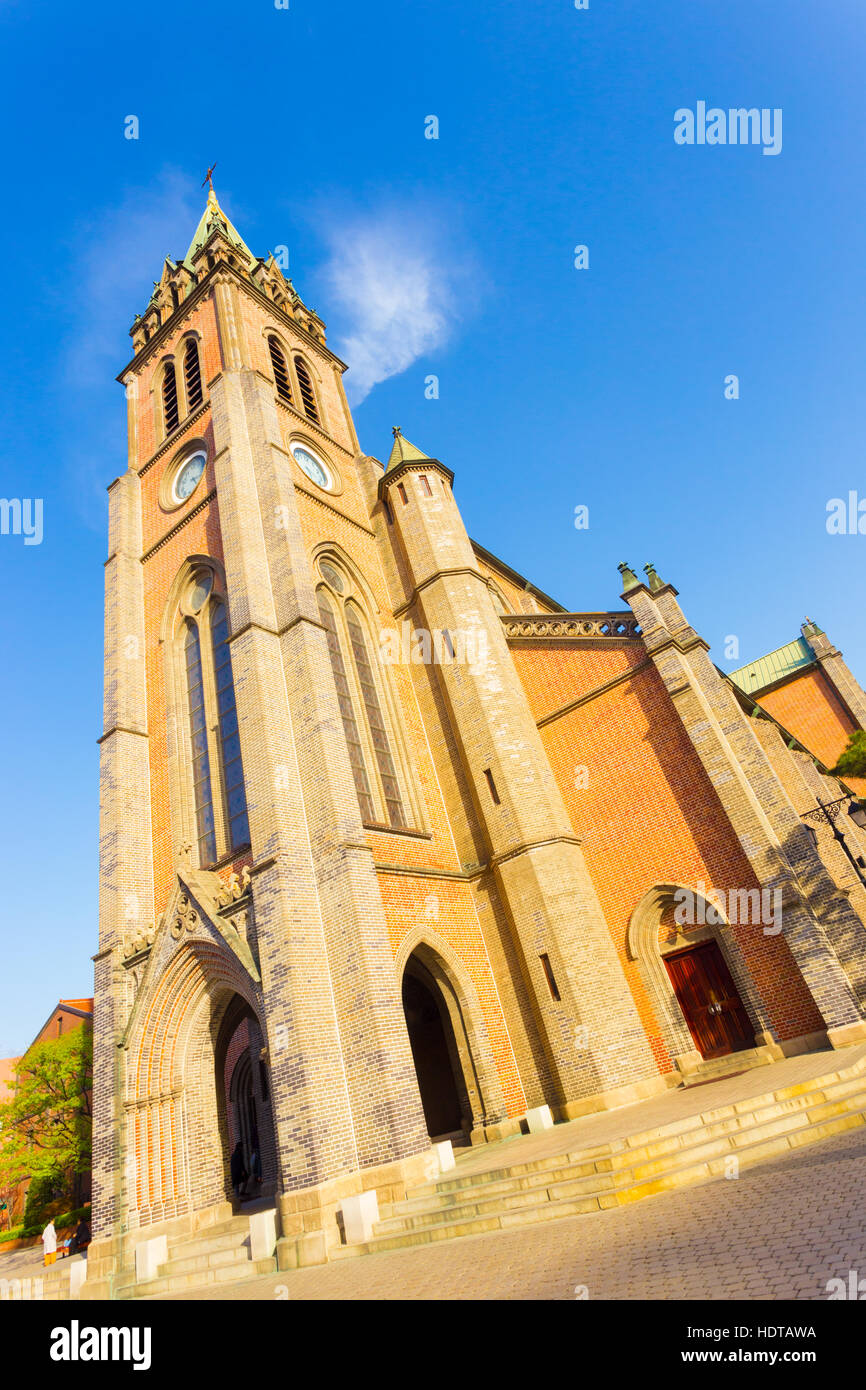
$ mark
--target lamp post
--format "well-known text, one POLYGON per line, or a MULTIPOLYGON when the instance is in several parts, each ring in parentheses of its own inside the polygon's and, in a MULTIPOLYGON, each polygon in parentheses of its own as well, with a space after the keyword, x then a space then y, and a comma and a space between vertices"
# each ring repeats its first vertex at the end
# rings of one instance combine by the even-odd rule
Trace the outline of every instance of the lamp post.
POLYGON ((852 821, 860 828, 866 828, 866 809, 855 799, 843 796, 828 803, 818 800, 818 806, 815 810, 804 813, 802 820, 823 817, 832 829, 834 837, 841 846, 862 886, 866 887, 866 879, 860 866, 848 846, 843 832, 837 824, 842 804, 850 801, 848 813, 852 821))

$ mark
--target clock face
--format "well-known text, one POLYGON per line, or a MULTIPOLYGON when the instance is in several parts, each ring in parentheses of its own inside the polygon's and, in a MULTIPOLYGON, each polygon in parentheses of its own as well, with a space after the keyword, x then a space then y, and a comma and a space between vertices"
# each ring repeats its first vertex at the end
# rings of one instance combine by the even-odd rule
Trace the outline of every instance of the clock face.
POLYGON ((174 488, 175 497, 179 501, 184 501, 191 495, 198 483, 204 471, 206 459, 204 453, 197 453, 186 462, 180 471, 175 481, 174 488))
POLYGON ((325 490, 331 485, 329 476, 321 462, 307 449, 295 443, 292 447, 292 456, 309 479, 325 490))

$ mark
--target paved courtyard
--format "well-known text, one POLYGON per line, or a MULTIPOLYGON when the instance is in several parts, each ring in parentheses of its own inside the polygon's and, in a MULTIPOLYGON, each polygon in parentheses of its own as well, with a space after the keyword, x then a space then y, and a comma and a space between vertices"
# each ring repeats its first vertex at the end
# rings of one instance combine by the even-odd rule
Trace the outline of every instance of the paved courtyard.
MULTIPOLYGON (((221 1299, 367 1300, 572 1299, 579 1295, 598 1300, 827 1299, 827 1280, 866 1274, 866 1127, 859 1128, 742 1171, 740 1178, 687 1187, 625 1207, 410 1249, 370 1255, 174 1296, 178 1300, 221 1299)), ((673 1091, 625 1110, 590 1115, 544 1132, 465 1153, 457 1161, 464 1174, 516 1160, 536 1159, 599 1143, 765 1094, 769 1090, 816 1080, 836 1066, 848 1067, 861 1059, 866 1049, 858 1046, 839 1054, 809 1054, 686 1091, 673 1091)), ((39 1248, 0 1255, 0 1280, 41 1273, 39 1248)))
POLYGON ((574 1299, 581 1286, 589 1299, 826 1300, 828 1279, 847 1278, 852 1269, 866 1279, 866 1135, 861 1129, 743 1173, 738 1179, 717 1181, 652 1198, 630 1207, 406 1250, 371 1255, 240 1283, 216 1294, 204 1290, 178 1298, 333 1300, 574 1299))

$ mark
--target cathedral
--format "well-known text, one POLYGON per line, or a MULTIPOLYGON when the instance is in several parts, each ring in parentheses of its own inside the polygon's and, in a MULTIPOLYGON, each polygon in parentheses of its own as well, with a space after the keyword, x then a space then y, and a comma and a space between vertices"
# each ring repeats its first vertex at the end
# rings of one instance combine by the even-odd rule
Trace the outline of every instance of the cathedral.
POLYGON ((807 618, 798 637, 738 671, 722 672, 681 608, 677 589, 651 566, 611 568, 611 612, 570 612, 467 535, 449 467, 395 430, 379 458, 362 451, 326 330, 273 259, 252 254, 211 192, 185 258, 166 261, 150 302, 131 328, 133 356, 120 375, 128 403, 128 469, 110 485, 101 789, 99 946, 95 959, 94 1229, 86 1296, 113 1296, 245 1206, 273 1219, 267 1253, 282 1270, 329 1260, 352 1239, 360 1211, 385 1210, 455 1152, 799 1054, 866 1040, 866 784, 831 774, 852 732, 866 727, 866 696, 826 631, 807 618))

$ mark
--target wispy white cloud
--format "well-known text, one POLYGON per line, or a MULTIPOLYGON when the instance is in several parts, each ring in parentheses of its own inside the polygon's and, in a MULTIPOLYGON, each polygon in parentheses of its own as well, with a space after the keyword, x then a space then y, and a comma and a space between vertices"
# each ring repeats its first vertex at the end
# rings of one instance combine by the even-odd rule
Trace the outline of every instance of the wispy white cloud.
POLYGON ((77 385, 101 384, 121 369, 132 353, 127 331, 136 313, 143 311, 149 300, 154 280, 160 275, 166 254, 174 258, 183 256, 204 207, 204 196, 194 180, 168 167, 149 186, 129 189, 118 203, 102 210, 97 218, 79 225, 70 251, 72 263, 71 283, 76 293, 74 336, 70 339, 67 364, 70 376, 77 385))
POLYGON ((346 378, 347 393, 353 406, 361 402, 375 385, 406 370, 412 363, 443 348, 473 307, 479 283, 470 254, 460 245, 444 214, 428 208, 408 214, 397 205, 370 212, 325 216, 329 258, 318 274, 327 310, 325 317, 335 329, 334 345, 350 368, 346 378))

